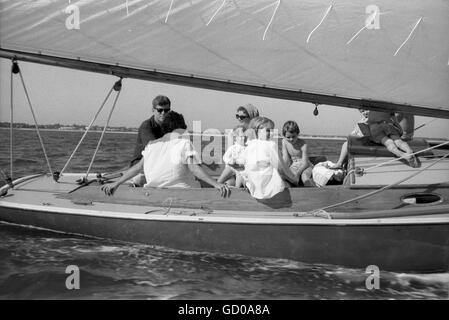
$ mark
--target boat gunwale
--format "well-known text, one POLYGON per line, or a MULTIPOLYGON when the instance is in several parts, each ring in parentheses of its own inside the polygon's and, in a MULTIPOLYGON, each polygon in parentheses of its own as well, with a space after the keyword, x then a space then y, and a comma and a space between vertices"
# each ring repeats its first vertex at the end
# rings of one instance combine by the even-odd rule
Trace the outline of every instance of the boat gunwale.
MULTIPOLYGON (((84 209, 32 204, 23 204, 7 201, 5 197, 0 197, 0 208, 5 207, 30 211, 36 211, 53 213, 83 215, 126 219, 168 221, 199 222, 251 224, 259 224, 318 225, 361 225, 418 224, 422 223, 429 224, 440 224, 449 223, 449 204, 433 204, 425 206, 416 206, 399 209, 375 210, 364 211, 364 215, 384 213, 402 211, 417 210, 430 211, 429 214, 417 214, 409 216, 379 217, 338 218, 338 215, 349 215, 353 212, 335 212, 329 211, 329 218, 321 216, 315 216, 310 212, 301 212, 281 211, 277 212, 263 211, 213 210, 214 216, 206 215, 198 209, 192 208, 173 208, 171 213, 167 211, 167 206, 146 206, 145 211, 164 212, 160 214, 131 213, 116 211, 108 211, 88 210, 84 209), (244 214, 244 212, 253 213, 255 217, 239 217, 234 214, 244 214), (430 213, 433 211, 442 211, 448 211, 442 213, 430 213), (442 217, 429 217, 429 215, 438 215, 442 217), (175 213, 181 209, 183 213, 175 213), (336 213, 335 217, 330 216, 336 213)), ((13 181, 15 187, 28 183, 43 177, 50 178, 49 174, 28 175, 13 181)), ((119 205, 124 207, 131 206, 142 208, 145 206, 124 203, 119 205)), ((350 188, 351 186, 339 185, 337 186, 328 186, 328 188, 350 188)), ((372 189, 374 186, 358 186, 354 189, 372 189)), ((53 195, 66 194, 71 191, 58 192, 49 192, 53 195)), ((39 192, 36 190, 16 189, 12 190, 30 192, 39 192)), ((68 173, 64 176, 79 176, 82 174, 68 173)), ((0 190, 10 189, 10 185, 4 185, 0 190)), ((102 202, 95 202, 104 206, 109 204, 102 202)), ((448 188, 449 184, 443 184, 442 188, 448 188)), ((178 190, 186 191, 182 188, 172 188, 178 190)), ((403 189, 414 189, 408 186, 403 189)), ((193 188, 198 191, 203 188, 193 188)), ((86 205, 73 203, 73 205, 86 205)))
MULTIPOLYGON (((342 184, 338 185, 326 185, 322 187, 315 189, 352 189, 356 190, 359 189, 379 189, 383 187, 387 186, 387 184, 378 184, 374 185, 366 184, 361 185, 351 184, 342 184)), ((407 189, 432 188, 449 188, 449 182, 440 182, 442 183, 426 184, 411 184, 401 185, 401 184, 392 186, 388 189, 407 189)), ((32 180, 37 179, 43 177, 51 177, 50 173, 42 173, 40 174, 28 175, 17 179, 13 181, 14 188, 12 188, 14 190, 23 190, 25 189, 15 189, 16 187, 32 182, 32 180)), ((152 190, 150 189, 165 190, 173 190, 175 191, 180 190, 185 191, 185 188, 179 188, 175 187, 171 188, 154 188, 150 187, 145 189, 152 190)), ((82 177, 86 174, 83 173, 64 173, 63 177, 64 176, 82 177)), ((74 180, 74 188, 79 188, 84 186, 82 184, 77 184, 74 180)), ((196 190, 211 189, 213 188, 189 188, 189 190, 196 190)), ((301 190, 306 187, 297 187, 295 188, 288 188, 291 190, 301 190)), ((1 192, 4 188, 11 189, 9 185, 5 185, 0 187, 1 192)), ((91 177, 96 177, 96 174, 91 173, 88 178, 91 177)), ((62 192, 58 192, 56 191, 52 193, 68 193, 72 191, 62 192)), ((25 191, 33 191, 31 190, 27 190, 25 191)))
MULTIPOLYGON (((16 203, 0 201, 0 208, 4 207, 7 208, 25 211, 82 216, 106 218, 152 221, 207 223, 238 224, 291 225, 349 226, 361 226, 365 225, 376 226, 393 225, 442 224, 449 224, 449 204, 439 207, 419 208, 429 210, 437 208, 447 211, 448 213, 435 213, 438 217, 421 217, 419 216, 407 217, 340 219, 329 219, 324 217, 304 216, 295 216, 289 211, 289 217, 283 216, 279 216, 284 212, 277 212, 278 217, 265 217, 261 216, 255 217, 218 216, 204 215, 198 215, 196 209, 189 209, 175 208, 173 213, 166 213, 167 207, 145 207, 147 209, 164 212, 160 214, 130 213, 117 211, 97 210, 91 210, 79 208, 67 208, 55 206, 27 204, 25 205, 16 203), (183 215, 175 212, 175 210, 183 210, 196 215, 183 215)), ((214 215, 218 214, 235 213, 239 211, 214 210, 214 215)), ((269 212, 256 212, 260 215, 269 212)))

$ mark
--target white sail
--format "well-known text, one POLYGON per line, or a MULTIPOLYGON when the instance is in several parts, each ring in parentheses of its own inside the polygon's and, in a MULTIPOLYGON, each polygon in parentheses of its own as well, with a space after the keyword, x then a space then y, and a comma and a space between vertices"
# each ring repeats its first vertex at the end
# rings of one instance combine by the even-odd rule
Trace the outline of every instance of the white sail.
MULTIPOLYGON (((354 106, 353 98, 361 103, 368 101, 396 104, 390 108, 407 112, 408 105, 415 114, 449 117, 449 44, 447 36, 449 29, 449 3, 442 0, 377 0, 374 6, 371 0, 310 1, 288 0, 166 0, 50 1, 0 0, 0 42, 1 56, 10 57, 15 53, 30 53, 46 56, 98 63, 183 76, 179 79, 199 79, 218 80, 224 90, 233 91, 229 84, 243 84, 266 90, 279 90, 287 98, 312 102, 316 98, 315 102, 354 106), (336 97, 336 101, 320 99, 320 95, 336 97), (297 96, 299 92, 312 93, 312 96, 297 96)), ((259 90, 245 92, 259 94, 259 90)), ((197 86, 208 87, 200 82, 197 86)))

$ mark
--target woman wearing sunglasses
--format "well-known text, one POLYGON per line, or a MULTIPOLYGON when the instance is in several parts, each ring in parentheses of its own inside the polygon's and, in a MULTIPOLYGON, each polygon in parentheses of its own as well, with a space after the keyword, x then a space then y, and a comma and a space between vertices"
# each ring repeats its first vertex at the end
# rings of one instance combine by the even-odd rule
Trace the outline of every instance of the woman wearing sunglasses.
MULTIPOLYGON (((259 111, 254 105, 250 104, 245 104, 247 105, 239 106, 235 115, 239 126, 243 127, 244 131, 248 128, 250 121, 254 118, 259 117, 259 111)), ((236 174, 234 169, 227 165, 226 165, 220 176, 218 180, 219 183, 225 183, 231 186, 235 186, 235 174, 236 174)), ((246 140, 248 141, 255 138, 249 130, 247 134, 245 131, 246 140)), ((229 141, 233 141, 234 138, 231 133, 229 137, 228 136, 229 141)))
POLYGON ((240 123, 238 124, 244 126, 246 130, 247 129, 250 121, 254 118, 259 116, 259 113, 257 108, 251 104, 247 104, 243 106, 239 106, 236 113, 236 118, 238 121, 240 123))

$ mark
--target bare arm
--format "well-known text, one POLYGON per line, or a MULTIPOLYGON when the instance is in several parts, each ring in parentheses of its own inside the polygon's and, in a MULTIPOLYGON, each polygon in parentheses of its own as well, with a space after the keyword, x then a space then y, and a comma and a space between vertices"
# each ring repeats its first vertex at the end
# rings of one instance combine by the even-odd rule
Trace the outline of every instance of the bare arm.
POLYGON ((289 166, 291 161, 291 158, 289 153, 288 152, 285 140, 283 138, 282 140, 282 158, 286 165, 289 166))
POLYGON ((216 181, 205 172, 202 167, 198 164, 189 163, 188 166, 189 169, 195 177, 209 184, 220 191, 222 197, 229 197, 230 195, 230 191, 227 185, 217 183, 217 181, 216 181))
POLYGON ((142 123, 140 127, 139 126, 137 137, 135 146, 133 156, 130 162, 130 168, 134 165, 138 163, 138 162, 142 157, 142 156, 141 152, 143 151, 142 146, 142 123))
POLYGON ((302 165, 298 168, 299 176, 308 166, 309 168, 309 159, 308 154, 307 145, 305 142, 301 148, 302 156, 302 165))
POLYGON ((105 193, 105 194, 109 196, 113 195, 120 185, 140 173, 143 168, 144 159, 142 158, 141 160, 125 172, 121 178, 117 181, 111 184, 109 184, 102 186, 101 191, 102 189, 105 193))
POLYGON ((279 164, 278 166, 280 171, 282 171, 287 179, 296 186, 298 183, 299 177, 297 176, 293 173, 288 165, 280 155, 279 156, 279 164))
POLYGON ((223 160, 225 164, 230 164, 230 165, 234 164, 234 162, 232 158, 232 150, 233 146, 229 147, 231 148, 228 148, 223 156, 223 160))

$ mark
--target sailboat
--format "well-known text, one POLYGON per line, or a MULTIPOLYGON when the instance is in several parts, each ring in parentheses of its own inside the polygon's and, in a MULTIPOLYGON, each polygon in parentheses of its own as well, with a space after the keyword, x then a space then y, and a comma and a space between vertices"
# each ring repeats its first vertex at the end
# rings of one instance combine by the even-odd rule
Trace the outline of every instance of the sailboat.
MULTIPOLYGON (((447 2, 439 0, 378 0, 374 6, 371 1, 221 0, 48 1, 0 0, 0 57, 12 60, 12 76, 20 74, 18 63, 23 61, 106 74, 119 79, 114 88, 119 93, 122 79, 132 78, 216 90, 348 108, 357 108, 449 119, 449 45, 447 38, 449 7, 447 2)), ((0 221, 62 232, 168 247, 174 249, 290 259, 308 263, 331 264, 359 268, 375 265, 381 270, 425 272, 447 272, 449 268, 449 160, 447 136, 441 142, 432 144, 424 139, 414 139, 410 144, 421 162, 421 167, 413 168, 399 161, 382 146, 349 138, 349 165, 344 183, 317 188, 290 188, 268 200, 255 200, 244 190, 233 190, 231 199, 222 199, 214 189, 164 189, 122 188, 111 198, 103 194, 98 184, 114 181, 115 175, 53 172, 22 177, 10 181, 0 189, 0 221)))

